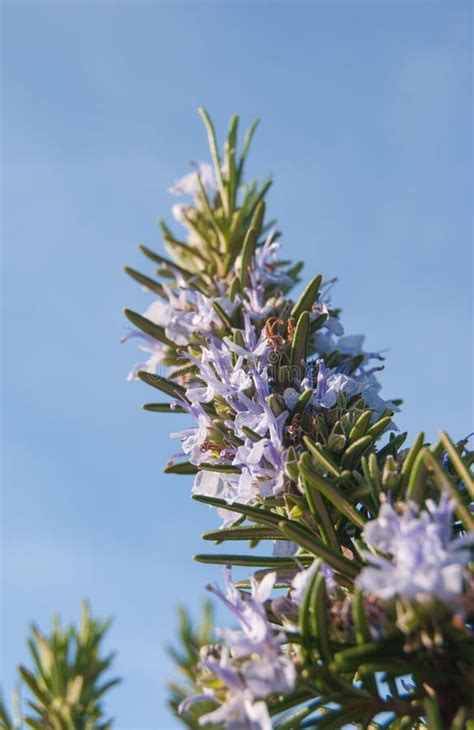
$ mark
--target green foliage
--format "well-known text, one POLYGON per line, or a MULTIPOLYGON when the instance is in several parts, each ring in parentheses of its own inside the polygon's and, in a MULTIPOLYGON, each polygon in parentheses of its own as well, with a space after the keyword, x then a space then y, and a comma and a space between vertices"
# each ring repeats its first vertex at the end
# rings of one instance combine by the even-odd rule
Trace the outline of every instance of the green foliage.
POLYGON ((200 716, 213 707, 212 703, 201 703, 193 707, 183 716, 178 712, 179 704, 192 693, 198 678, 198 666, 200 658, 200 648, 214 644, 215 639, 213 627, 214 619, 212 605, 207 601, 203 607, 200 625, 195 629, 187 611, 183 607, 179 607, 179 631, 178 636, 180 643, 180 649, 170 646, 167 651, 175 663, 181 676, 181 682, 173 682, 168 684, 170 695, 168 703, 172 711, 181 722, 192 730, 197 730, 201 727, 198 720, 200 716))
POLYGON ((91 616, 88 604, 84 601, 79 629, 73 625, 63 629, 58 618, 54 618, 50 635, 45 635, 35 624, 31 628, 31 636, 27 641, 32 663, 30 668, 20 665, 19 672, 22 682, 30 698, 27 703, 29 709, 25 712, 17 712, 18 719, 13 721, 7 711, 4 703, 0 702, 0 726, 8 730, 16 730, 25 726, 38 730, 111 730, 113 721, 106 718, 102 700, 106 693, 121 680, 103 678, 112 666, 114 654, 103 656, 101 652, 101 644, 111 623, 111 619, 99 620, 91 616))
MULTIPOLYGON (((299 629, 290 638, 301 656, 304 684, 312 698, 318 697, 317 702, 294 711, 301 703, 300 690, 284 700, 285 712, 281 711, 281 699, 269 703, 270 712, 277 715, 275 727, 339 728, 348 723, 363 728, 379 728, 375 719, 383 713, 390 713, 391 721, 382 725, 393 730, 399 727, 466 728, 474 717, 474 638, 463 622, 450 619, 443 607, 435 602, 423 609, 398 600, 391 615, 383 612, 380 604, 350 590, 359 559, 357 550, 364 521, 377 513, 380 496, 392 494, 405 501, 414 471, 421 468, 412 449, 388 455, 369 469, 367 459, 361 466, 361 455, 350 471, 339 468, 345 452, 337 454, 314 448, 299 465, 298 482, 307 502, 293 519, 283 518, 270 506, 266 509, 237 505, 236 510, 241 512, 251 524, 204 535, 207 540, 249 540, 253 535, 259 539, 290 538, 300 546, 298 558, 304 566, 310 563, 313 556, 323 557, 334 569, 339 585, 339 600, 328 602, 324 576, 316 573, 308 586, 300 613, 299 629), (337 545, 322 544, 315 531, 307 528, 308 511, 321 535, 326 530, 324 515, 330 515, 338 535, 337 545), (314 510, 307 487, 321 496, 324 510, 314 510), (355 537, 349 561, 344 545, 350 545, 350 539, 355 537), (407 691, 400 682, 408 677, 413 688, 407 691), (378 635, 374 635, 373 625, 379 625, 378 635), (389 689, 381 692, 381 682, 389 689)), ((423 454, 423 478, 419 486, 426 498, 437 500, 449 480, 454 484, 463 477, 467 493, 472 487, 472 477, 467 467, 472 455, 462 453, 451 441, 453 458, 449 470, 441 464, 439 447, 419 447, 422 435, 415 441, 414 452, 423 454)), ((253 566, 280 571, 292 568, 292 558, 239 555, 195 556, 199 561, 253 566)), ((467 622, 474 620, 474 606, 468 606, 467 622)), ((458 530, 462 533, 464 512, 459 512, 458 530)), ((467 498, 458 490, 458 498, 463 508, 467 498)), ((198 501, 215 504, 213 498, 197 497, 198 501)), ((443 433, 443 445, 449 442, 443 433)))

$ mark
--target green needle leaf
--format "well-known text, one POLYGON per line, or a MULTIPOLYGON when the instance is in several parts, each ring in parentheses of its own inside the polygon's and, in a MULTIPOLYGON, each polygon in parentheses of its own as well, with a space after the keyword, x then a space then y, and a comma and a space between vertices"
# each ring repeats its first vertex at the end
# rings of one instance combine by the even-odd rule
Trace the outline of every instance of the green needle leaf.
POLYGON ((445 432, 441 432, 441 440, 449 456, 451 462, 459 477, 463 482, 471 497, 474 501, 474 482, 473 477, 454 444, 445 432))
POLYGON ((157 325, 141 315, 129 309, 125 309, 124 312, 125 316, 137 327, 141 330, 155 339, 161 342, 169 347, 174 349, 177 346, 173 342, 166 337, 163 327, 157 325))
POLYGON ((248 154, 253 137, 256 130, 258 126, 260 120, 256 119, 247 131, 245 135, 242 150, 241 156, 239 162, 237 172, 237 184, 241 183, 241 179, 246 158, 248 154))
POLYGON ((358 590, 354 593, 352 605, 352 614, 356 635, 356 641, 358 645, 369 643, 371 639, 369 628, 364 608, 364 596, 362 591, 358 590))
POLYGON ((268 567, 276 570, 284 568, 294 568, 298 571, 298 561, 305 566, 311 565, 312 559, 304 556, 300 556, 296 559, 291 557, 263 556, 236 555, 232 554, 220 554, 216 555, 202 554, 198 554, 193 557, 195 561, 207 564, 218 564, 254 567, 268 567))
POLYGON ((220 305, 219 303, 214 300, 211 303, 214 310, 224 325, 230 333, 232 330, 233 325, 229 317, 220 305))
POLYGON ((164 473, 173 474, 196 474, 198 470, 197 467, 189 462, 178 462, 171 464, 167 465, 164 469, 164 473))
POLYGON ((204 123, 207 130, 209 145, 214 166, 216 177, 224 211, 228 214, 229 212, 229 206, 226 194, 222 171, 222 167, 213 124, 207 112, 203 107, 199 107, 198 111, 204 123))
POLYGON ((260 441, 263 437, 258 434, 247 426, 242 426, 241 429, 244 434, 254 442, 256 442, 260 441))
POLYGON ((204 471, 224 473, 233 474, 241 474, 241 469, 237 467, 227 464, 213 464, 201 463, 197 466, 200 471, 204 471))
POLYGON ((403 647, 403 635, 392 638, 388 638, 382 641, 377 642, 373 641, 349 648, 337 653, 334 661, 336 671, 345 672, 351 672, 356 671, 361 664, 380 660, 382 663, 393 658, 397 659, 404 656, 403 647))
MULTIPOLYGON (((181 258, 180 254, 182 254, 182 258, 189 257, 190 254, 199 259, 205 264, 209 265, 209 260, 199 248, 188 243, 178 240, 172 236, 171 232, 163 221, 160 221, 160 225, 167 248, 172 256, 176 252, 178 259, 181 258)), ((198 180, 202 186, 202 182, 198 173, 198 180)), ((204 191, 202 195, 206 195, 204 191)))
POLYGON ((238 129, 239 119, 238 115, 233 115, 230 125, 227 139, 225 145, 225 153, 228 181, 227 179, 228 190, 229 210, 231 214, 234 210, 238 182, 237 180, 236 159, 236 150, 238 129))
POLYGON ((202 539, 215 541, 242 540, 270 539, 273 540, 277 539, 282 540, 286 539, 276 530, 270 528, 250 526, 240 526, 236 527, 224 528, 204 533, 202 539))
POLYGON ((265 213, 266 206, 264 200, 261 200, 256 207, 254 212, 250 223, 250 227, 255 229, 257 241, 261 233, 263 225, 265 213))
POLYGON ((365 519, 345 498, 338 488, 314 471, 311 463, 311 459, 308 453, 303 453, 300 458, 300 468, 309 485, 320 492, 343 514, 352 522, 360 528, 363 529, 366 523, 365 519))
POLYGON ((360 438, 348 447, 343 454, 341 462, 344 469, 350 469, 357 457, 364 451, 367 446, 373 442, 374 438, 373 436, 369 434, 360 438))
POLYGON ((251 227, 248 230, 244 240, 242 252, 240 282, 243 289, 247 283, 249 269, 251 265, 252 260, 255 253, 257 237, 255 228, 251 227))
POLYGON ((367 410, 362 413, 357 420, 351 430, 349 434, 349 442, 352 443, 359 439, 361 437, 365 435, 368 428, 369 427, 373 412, 371 410, 367 410))
POLYGON ((321 659, 328 664, 332 659, 332 653, 330 649, 328 635, 329 637, 327 596, 325 579, 324 575, 319 574, 315 583, 313 593, 311 600, 311 620, 314 638, 315 638, 321 659))
POLYGON ((144 382, 174 398, 187 401, 188 400, 185 394, 185 388, 177 383, 171 381, 165 378, 146 371, 139 371, 136 376, 144 382))
POLYGON ((292 411, 290 417, 290 421, 292 416, 303 411, 310 400, 313 394, 313 389, 307 389, 300 395, 292 411))
POLYGON ((311 512, 317 522, 324 542, 332 546, 336 551, 340 552, 340 548, 336 533, 331 519, 325 504, 323 496, 319 491, 314 489, 309 484, 303 476, 302 480, 304 492, 311 512))
POLYGON ((304 442, 314 458, 315 458, 324 469, 337 478, 341 477, 341 472, 338 466, 334 463, 321 444, 313 442, 309 437, 305 436, 304 438, 304 442))
POLYGON ((312 653, 313 639, 312 629, 311 602, 313 590, 318 576, 318 574, 316 570, 311 577, 304 593, 303 600, 299 613, 299 627, 302 638, 303 647, 306 661, 311 664, 314 663, 314 658, 312 653))
POLYGON ((164 413, 173 413, 184 414, 188 412, 181 406, 179 405, 173 405, 173 406, 169 403, 147 403, 142 405, 142 408, 147 411, 153 412, 164 413))
POLYGON ((368 429, 367 434, 374 439, 383 433, 392 419, 392 415, 387 415, 387 416, 380 418, 373 426, 368 429))
POLYGON ((424 706, 426 714, 428 721, 428 727, 432 730, 446 730, 446 727, 443 721, 438 701, 434 698, 428 697, 424 699, 424 706))
POLYGON ((474 519, 471 515, 468 508, 465 504, 459 491, 448 475, 443 469, 439 463, 427 449, 422 449, 422 453, 425 465, 432 474, 441 492, 448 490, 456 504, 455 511, 459 518, 463 523, 467 531, 474 531, 474 519))
POLYGON ((208 497, 203 495, 192 495, 193 500, 212 506, 229 510, 245 515, 249 519, 257 523, 263 524, 267 524, 271 526, 278 526, 283 517, 262 508, 255 507, 234 502, 230 504, 224 500, 212 497, 208 497))
POLYGON ((424 449, 420 448, 414 457, 413 463, 409 473, 406 469, 406 476, 408 477, 407 496, 409 500, 415 501, 418 505, 422 504, 427 487, 426 483, 427 469, 424 460, 424 449))
POLYGON ((321 541, 316 534, 309 533, 302 525, 295 521, 286 520, 279 523, 280 530, 291 540, 295 542, 310 552, 315 556, 320 557, 327 563, 337 571, 351 579, 355 578, 358 573, 361 566, 357 567, 358 564, 346 558, 321 541))
POLYGON ((408 478, 414 465, 416 457, 423 446, 424 442, 425 436, 424 432, 420 432, 415 440, 413 445, 406 456, 401 469, 401 474, 404 479, 408 478))
POLYGON ((310 282, 305 289, 297 302, 291 310, 291 316, 297 321, 303 312, 310 312, 317 299, 322 280, 322 276, 317 274, 310 282))
POLYGON ((299 317, 293 339, 291 349, 291 365, 302 370, 306 361, 307 355, 309 335, 310 319, 309 311, 303 311, 299 317))
POLYGON ((192 276, 196 276, 196 274, 188 271, 171 260, 156 253, 144 245, 140 245, 139 248, 144 255, 148 258, 161 266, 163 266, 171 272, 178 271, 183 277, 187 279, 192 276))
POLYGON ((155 293, 162 298, 166 298, 166 294, 163 288, 162 284, 154 280, 149 277, 144 275, 130 267, 126 266, 124 270, 130 277, 149 290, 155 293))

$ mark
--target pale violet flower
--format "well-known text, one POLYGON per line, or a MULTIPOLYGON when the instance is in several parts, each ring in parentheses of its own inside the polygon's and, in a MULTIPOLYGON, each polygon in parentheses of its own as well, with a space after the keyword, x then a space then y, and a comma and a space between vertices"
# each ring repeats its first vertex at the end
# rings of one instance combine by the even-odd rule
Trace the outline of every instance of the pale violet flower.
MULTIPOLYGON (((318 368, 316 378, 313 374, 313 363, 307 365, 305 377, 301 382, 299 388, 293 387, 287 388, 284 392, 283 397, 288 408, 292 409, 301 393, 306 389, 310 388, 314 391, 308 405, 317 409, 322 408, 326 409, 333 408, 337 403, 340 395, 344 395, 347 400, 359 394, 365 402, 366 406, 374 411, 373 419, 374 421, 388 408, 394 411, 400 410, 390 401, 383 400, 378 394, 381 386, 372 372, 366 373, 361 369, 350 375, 345 372, 346 368, 345 364, 332 368, 327 367, 322 357, 315 362, 318 368)), ((391 428, 397 428, 392 424, 391 428)))
MULTIPOLYGON (((187 284, 181 281, 176 292, 165 285, 163 286, 169 301, 165 303, 158 301, 154 302, 144 314, 150 320, 164 327, 166 336, 177 345, 187 346, 194 334, 211 335, 214 325, 219 325, 219 319, 212 305, 212 300, 199 292, 190 289, 187 284)), ((230 315, 236 306, 224 298, 216 298, 217 303, 230 315)))
POLYGON ((130 329, 121 339, 122 343, 134 338, 142 340, 144 344, 139 345, 139 350, 149 354, 149 358, 144 362, 139 363, 133 366, 126 377, 129 382, 138 378, 138 371, 144 371, 150 373, 155 374, 157 369, 165 358, 167 353, 166 346, 161 342, 141 331, 130 329))
POLYGON ((234 476, 213 471, 209 471, 204 469, 197 473, 195 479, 192 490, 192 494, 213 497, 229 501, 229 486, 231 489, 231 479, 228 478, 234 476))
MULTIPOLYGON (((217 297, 213 300, 196 291, 190 289, 185 281, 177 274, 177 287, 172 289, 168 285, 162 284, 167 297, 167 302, 159 299, 152 302, 142 315, 147 319, 163 328, 165 336, 177 346, 184 347, 189 344, 193 335, 210 336, 215 327, 219 325, 219 319, 212 305, 212 301, 216 301, 227 314, 231 315, 238 303, 232 303, 225 297, 217 297)), ((122 339, 122 343, 133 337, 142 339, 145 343, 138 348, 151 355, 146 362, 135 366, 128 376, 128 380, 135 379, 137 371, 144 370, 154 374, 169 352, 167 346, 154 338, 138 330, 130 330, 122 339)))
POLYGON ((198 163, 196 171, 192 171, 181 178, 168 190, 171 194, 179 196, 184 195, 190 196, 195 204, 199 202, 200 188, 198 178, 198 173, 201 178, 203 186, 208 196, 211 195, 217 191, 217 182, 213 167, 208 163, 198 163))
MULTIPOLYGON (((245 311, 255 320, 262 320, 269 316, 273 309, 273 304, 269 303, 266 294, 266 287, 270 285, 275 286, 289 286, 294 282, 278 265, 278 257, 277 252, 281 245, 275 241, 275 232, 271 231, 264 244, 256 250, 249 272, 249 283, 244 292, 242 303, 245 311)), ((236 259, 236 268, 239 269, 241 262, 241 256, 236 259)))
POLYGON ((336 582, 334 577, 334 573, 331 567, 322 562, 316 558, 308 568, 300 570, 295 576, 292 581, 290 595, 293 602, 299 607, 301 606, 307 589, 310 582, 315 573, 318 572, 325 576, 326 584, 326 588, 329 595, 334 595, 336 588, 336 582))
POLYGON ((291 557, 295 556, 298 550, 298 545, 291 541, 285 540, 274 540, 272 554, 278 557, 291 557))
POLYGON ((281 694, 288 694, 293 689, 296 679, 296 671, 293 662, 286 656, 280 655, 278 656, 265 656, 255 661, 251 660, 244 663, 241 669, 246 685, 255 697, 265 697, 272 693, 281 694))
POLYGON ((265 298, 263 286, 251 286, 246 288, 245 296, 242 300, 242 302, 245 312, 251 316, 253 320, 260 321, 265 320, 272 312, 274 308, 272 304, 265 298))
POLYGON ((349 398, 356 394, 361 394, 367 385, 366 381, 360 381, 343 373, 337 368, 330 369, 326 365, 324 360, 321 358, 316 361, 318 369, 316 379, 312 373, 312 363, 306 368, 307 372, 298 389, 293 387, 285 389, 284 398, 285 402, 289 408, 293 408, 300 394, 305 390, 309 388, 314 391, 309 403, 311 407, 329 409, 336 405, 338 398, 342 394, 349 398))
POLYGON ((172 214, 176 221, 184 225, 186 224, 186 217, 189 211, 191 206, 185 203, 176 203, 171 207, 172 214))
POLYGON ((218 632, 224 643, 218 659, 211 657, 201 661, 200 666, 218 677, 226 690, 224 697, 222 687, 214 691, 213 687, 206 687, 203 693, 187 699, 180 704, 179 712, 185 712, 194 702, 214 700, 219 706, 199 719, 200 725, 223 724, 227 730, 271 730, 272 726, 266 703, 261 700, 272 694, 289 694, 296 684, 296 670, 292 661, 285 653, 282 645, 287 641, 284 632, 275 630, 268 620, 264 604, 270 598, 276 579, 276 573, 268 573, 260 582, 251 577, 251 594, 243 594, 233 586, 230 569, 225 569, 225 592, 218 586, 208 586, 210 590, 218 596, 238 621, 240 629, 222 629, 218 632))
POLYGON ((452 538, 452 505, 447 497, 443 496, 437 504, 431 500, 427 501, 425 510, 418 512, 414 505, 407 505, 401 515, 387 502, 382 504, 378 517, 366 524, 363 534, 366 544, 384 555, 366 551, 364 557, 369 565, 362 570, 357 581, 359 588, 384 600, 400 597, 425 601, 435 598, 453 608, 458 607, 459 599, 462 594, 467 564, 470 558, 470 546, 474 541, 474 532, 458 538, 452 538))
MULTIPOLYGON (((162 342, 139 330, 130 329, 120 341, 125 342, 133 338, 141 339, 145 344, 139 345, 139 349, 144 352, 149 353, 150 357, 146 362, 135 365, 127 376, 127 380, 135 380, 140 370, 155 374, 159 366, 166 357, 167 347, 162 342)), ((173 315, 173 310, 169 303, 159 300, 155 300, 146 310, 142 315, 152 322, 164 328, 167 328, 173 315)))
POLYGON ((239 345, 228 337, 224 337, 224 342, 230 350, 250 362, 261 371, 266 364, 270 349, 267 337, 264 328, 258 338, 257 334, 248 312, 244 312, 244 329, 239 331, 242 335, 244 341, 243 345, 239 345))
MULTIPOLYGON (((155 374, 157 369, 166 357, 167 353, 167 346, 160 341, 141 331, 131 329, 120 341, 125 342, 132 338, 137 338, 144 341, 145 344, 139 346, 139 349, 151 355, 147 361, 134 366, 127 376, 127 380, 135 380, 140 370, 155 374)), ((155 300, 146 310, 142 315, 147 319, 163 328, 167 337, 178 345, 182 345, 187 343, 187 339, 181 335, 180 330, 171 326, 172 319, 177 316, 175 311, 169 302, 165 302, 161 300, 155 300)))
POLYGON ((365 335, 342 335, 337 341, 336 348, 341 354, 355 356, 362 354, 363 350, 363 343, 365 339, 365 335))
POLYGON ((231 338, 225 337, 222 341, 210 333, 207 339, 207 344, 200 347, 201 357, 198 358, 188 353, 184 355, 198 368, 200 382, 193 383, 188 389, 186 394, 189 401, 202 403, 209 402, 219 395, 228 400, 230 405, 237 410, 246 410, 249 399, 245 400, 245 392, 252 386, 252 377, 245 366, 246 362, 257 363, 253 367, 254 375, 261 379, 266 377, 264 370, 268 345, 263 339, 257 341, 255 330, 249 319, 245 318, 245 329, 241 332, 244 337, 245 346, 241 347, 232 342, 231 338), (239 403, 242 398, 245 402, 239 403))
POLYGON ((361 384, 334 369, 327 368, 323 359, 317 360, 318 372, 315 390, 311 400, 314 405, 321 406, 325 408, 331 408, 336 404, 338 396, 343 393, 348 397, 360 393, 363 388, 361 384))
POLYGON ((218 395, 228 399, 238 398, 239 394, 245 392, 251 385, 250 376, 243 367, 243 359, 239 358, 234 362, 232 350, 224 343, 209 337, 207 346, 202 346, 200 359, 189 354, 185 355, 198 369, 201 382, 197 382, 189 387, 186 392, 187 399, 195 403, 207 403, 213 400, 218 395))
MULTIPOLYGON (((237 500, 239 489, 240 475, 228 474, 204 470, 199 471, 195 478, 191 494, 213 497, 224 500, 231 506, 232 502, 237 500)), ((234 523, 241 516, 230 509, 218 508, 217 512, 223 521, 222 528, 226 527, 234 523)), ((248 499, 247 503, 252 500, 248 499)))
POLYGON ((309 568, 300 570, 293 579, 291 583, 291 599, 298 607, 301 606, 308 586, 313 576, 317 571, 319 567, 320 561, 315 559, 309 568))
POLYGON ((329 369, 322 358, 317 361, 318 369, 315 391, 311 401, 315 405, 330 408, 336 404, 339 394, 344 394, 348 400, 355 395, 361 395, 368 407, 374 409, 375 414, 380 414, 386 408, 391 406, 395 408, 390 402, 382 400, 378 395, 379 383, 373 376, 362 373, 346 374, 344 365, 329 369))
POLYGON ((286 459, 286 451, 279 442, 275 443, 271 438, 263 438, 256 442, 246 438, 246 444, 238 448, 233 462, 234 465, 241 465, 246 467, 247 473, 256 489, 257 493, 264 497, 281 494, 284 487, 284 467, 286 459))
MULTIPOLYGON (((352 358, 364 356, 362 363, 358 366, 357 373, 358 376, 367 376, 383 367, 377 367, 367 371, 366 366, 369 361, 374 360, 384 360, 380 352, 364 352, 363 345, 365 339, 365 335, 344 335, 344 331, 341 323, 336 317, 329 316, 322 328, 316 333, 315 342, 316 351, 321 355, 325 355, 333 351, 337 351, 342 355, 343 359, 341 370, 344 372, 346 368, 352 365, 352 358)), ((325 313, 329 314, 329 310, 325 302, 316 308, 317 313, 325 313)), ((381 387, 377 384, 377 390, 381 387)))
POLYGON ((231 611, 240 624, 240 629, 221 629, 219 633, 231 650, 233 656, 238 658, 258 656, 258 661, 248 660, 242 666, 242 674, 246 679, 246 683, 255 697, 264 697, 274 692, 286 694, 291 691, 296 680, 296 673, 293 663, 282 651, 282 645, 287 640, 283 632, 276 632, 268 620, 264 605, 265 601, 269 599, 276 580, 276 572, 268 573, 259 583, 252 575, 251 580, 251 595, 244 598, 232 583, 230 570, 226 569, 225 574, 226 594, 217 586, 210 586, 209 590, 215 593, 231 611))
MULTIPOLYGON (((198 369, 199 377, 186 389, 186 397, 201 414, 202 429, 191 429, 176 435, 182 437, 183 447, 192 463, 199 464, 210 461, 205 453, 206 431, 210 424, 201 404, 209 403, 217 397, 224 399, 235 415, 225 421, 225 426, 245 443, 237 449, 229 444, 223 459, 221 455, 214 455, 214 463, 224 460, 240 469, 240 475, 214 477, 197 476, 194 487, 195 493, 202 493, 202 488, 213 490, 214 495, 224 499, 230 504, 235 501, 246 504, 253 503, 260 497, 281 494, 284 486, 284 469, 287 451, 283 444, 285 424, 288 416, 287 411, 276 416, 269 404, 271 389, 267 365, 269 350, 269 345, 265 336, 257 337, 254 326, 247 314, 244 318, 244 328, 241 332, 242 341, 239 345, 227 337, 222 340, 210 335, 207 340, 207 345, 202 345, 200 359, 190 354, 185 355, 198 369), (250 439, 245 432, 246 427, 261 437, 258 441, 250 439)), ((227 520, 232 518, 231 511, 227 516, 227 520)))
POLYGON ((174 432, 170 434, 171 438, 180 438, 183 452, 188 456, 191 463, 197 465, 203 462, 207 462, 211 459, 207 453, 210 449, 206 448, 208 430, 211 424, 210 418, 202 408, 202 407, 194 405, 193 410, 193 414, 197 422, 197 426, 178 432, 174 432))
POLYGON ((262 701, 256 701, 252 692, 247 686, 240 672, 232 663, 228 650, 224 647, 219 661, 209 659, 202 662, 201 666, 210 671, 221 680, 227 689, 227 696, 225 700, 217 699, 212 689, 206 688, 205 693, 188 698, 181 703, 178 709, 180 714, 184 714, 190 706, 198 702, 212 700, 218 704, 217 709, 205 714, 198 719, 201 726, 212 725, 223 725, 228 730, 271 730, 271 723, 266 703, 262 701))
POLYGON ((335 343, 334 349, 338 350, 342 355, 354 357, 364 355, 364 362, 374 359, 379 360, 384 360, 380 352, 365 352, 363 349, 363 344, 365 340, 365 335, 344 335, 339 337, 335 343))
POLYGON ((231 570, 225 569, 224 576, 226 592, 224 593, 217 584, 207 588, 218 596, 238 621, 241 626, 241 630, 225 629, 221 630, 221 634, 226 638, 236 656, 246 656, 257 652, 260 656, 277 654, 284 635, 276 635, 268 621, 264 606, 265 601, 270 597, 276 578, 276 573, 268 573, 259 584, 252 575, 251 580, 251 595, 243 598, 239 590, 234 587, 231 576, 231 570))
POLYGON ((278 285, 290 285, 294 282, 287 274, 281 271, 278 265, 278 256, 277 252, 281 247, 279 243, 275 241, 275 231, 272 231, 268 236, 263 246, 257 249, 254 258, 253 265, 251 268, 251 278, 254 277, 255 283, 265 286, 269 284, 278 285))
MULTIPOLYGON (((329 338, 336 336, 339 337, 344 334, 344 329, 338 317, 331 313, 328 302, 322 301, 314 305, 310 314, 312 321, 324 313, 327 317, 321 328, 326 331, 329 338)), ((330 345, 329 349, 335 349, 332 339, 329 339, 330 345)))

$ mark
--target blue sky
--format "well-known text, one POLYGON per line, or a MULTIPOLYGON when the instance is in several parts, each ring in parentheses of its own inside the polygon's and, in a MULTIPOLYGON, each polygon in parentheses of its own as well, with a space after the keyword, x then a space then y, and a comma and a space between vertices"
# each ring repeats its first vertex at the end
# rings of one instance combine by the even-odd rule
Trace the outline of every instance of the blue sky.
POLYGON ((139 405, 151 397, 144 384, 126 384, 125 375, 136 359, 134 344, 118 344, 124 328, 123 307, 144 308, 148 300, 120 271, 123 264, 146 268, 135 247, 138 242, 161 248, 157 219, 169 216, 168 186, 188 170, 188 161, 207 159, 205 136, 195 109, 205 104, 222 134, 232 113, 240 112, 244 124, 262 118, 248 172, 261 177, 271 171, 277 178, 268 202, 282 229, 289 255, 306 260, 307 275, 339 276, 332 300, 342 308, 347 333, 366 332, 368 349, 390 348, 383 377, 385 396, 403 396, 406 404, 396 422, 412 436, 423 428, 431 439, 444 427, 457 439, 472 429, 472 271, 471 4, 467 2, 126 2, 7 2, 3 3, 3 341, 2 683, 10 691, 17 662, 25 658, 24 637, 31 618, 46 626, 54 608, 66 618, 77 618, 81 598, 88 595, 96 612, 117 617, 109 641, 119 652, 116 668, 126 681, 108 700, 119 730, 170 730, 177 726, 166 711, 163 684, 172 671, 162 649, 174 634, 176 604, 184 602, 197 611, 205 583, 219 571, 192 563, 191 555, 203 549, 199 534, 218 523, 212 511, 189 501, 190 480, 161 474, 162 465, 176 446, 167 438, 180 419, 140 412, 139 405))

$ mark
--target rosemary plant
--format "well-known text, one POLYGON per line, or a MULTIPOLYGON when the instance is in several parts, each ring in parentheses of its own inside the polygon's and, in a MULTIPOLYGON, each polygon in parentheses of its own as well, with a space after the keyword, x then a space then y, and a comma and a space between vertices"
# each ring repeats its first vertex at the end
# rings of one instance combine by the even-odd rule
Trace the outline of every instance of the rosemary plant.
POLYGON ((133 326, 125 338, 136 337, 147 357, 129 373, 166 397, 143 405, 150 412, 192 415, 194 426, 172 435, 181 442, 182 456, 169 462, 164 471, 193 477, 192 495, 196 502, 216 508, 221 523, 203 539, 219 546, 217 551, 194 556, 197 561, 224 566, 224 590, 218 584, 208 587, 227 607, 238 628, 210 630, 209 615, 199 636, 183 618, 182 631, 184 655, 175 655, 187 678, 187 687, 173 686, 171 704, 187 727, 213 726, 233 729, 377 727, 455 729, 474 728, 473 579, 469 567, 473 537, 473 453, 443 432, 438 442, 430 445, 422 432, 408 448, 394 421, 401 401, 382 398, 376 372, 383 368, 381 354, 364 352, 362 336, 345 336, 338 309, 330 302, 331 282, 316 274, 297 298, 292 295, 303 265, 279 258, 279 232, 266 217, 265 197, 272 181, 245 183, 244 170, 256 123, 247 131, 239 152, 237 115, 232 118, 224 147, 220 150, 209 114, 200 109, 209 139, 211 164, 199 164, 170 190, 185 199, 171 208, 181 233, 160 222, 167 256, 141 246, 144 255, 157 268, 155 277, 127 268, 127 273, 154 296, 145 312, 124 311, 133 326), (248 579, 233 583, 231 566, 248 566, 248 579), (268 546, 265 556, 251 550, 261 541, 268 546))

